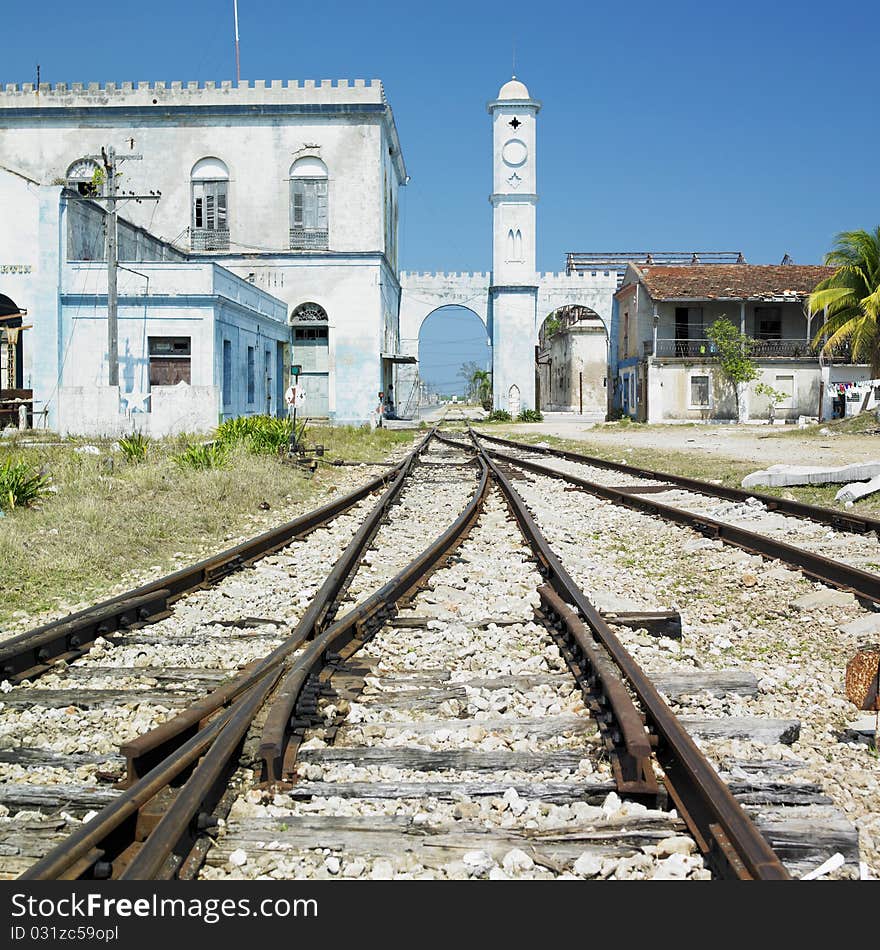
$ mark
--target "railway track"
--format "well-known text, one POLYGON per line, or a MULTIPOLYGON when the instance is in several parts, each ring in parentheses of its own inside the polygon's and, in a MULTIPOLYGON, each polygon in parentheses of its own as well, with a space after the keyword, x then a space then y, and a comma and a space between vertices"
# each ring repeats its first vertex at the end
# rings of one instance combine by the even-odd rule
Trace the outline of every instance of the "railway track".
POLYGON ((496 455, 536 474, 562 479, 571 486, 632 509, 691 527, 705 536, 784 563, 820 581, 851 592, 866 602, 880 603, 880 547, 877 542, 880 520, 692 479, 657 472, 554 449, 514 442, 478 433, 480 441, 499 446, 496 455), (535 457, 553 459, 553 464, 537 461, 535 457))
MULTIPOLYGON (((785 878, 819 864, 831 839, 801 812, 798 825, 769 811, 828 806, 819 789, 805 782, 783 782, 744 758, 726 769, 726 783, 699 748, 725 730, 723 715, 679 716, 676 701, 708 693, 725 701, 749 693, 750 681, 665 670, 648 677, 637 658, 645 636, 681 633, 676 611, 602 612, 591 603, 526 505, 532 477, 473 446, 431 433, 389 477, 375 505, 364 495, 332 512, 333 550, 300 582, 318 533, 292 546, 270 545, 271 555, 226 578, 231 598, 219 586, 179 602, 174 613, 211 607, 222 629, 248 632, 230 643, 237 675, 190 677, 190 691, 133 727, 121 750, 83 751, 80 777, 125 777, 122 788, 79 788, 65 780, 25 808, 25 821, 6 819, 0 866, 27 879, 102 878, 560 876, 785 878), (282 573, 289 585, 266 609, 253 608, 241 574, 282 573)), ((24 658, 8 650, 5 661, 15 677, 73 675, 69 688, 61 677, 53 689, 105 688, 103 653, 119 657, 119 670, 133 669, 126 637, 163 637, 150 615, 115 645, 64 644, 80 652, 60 664, 35 652, 34 633, 18 639, 24 658)), ((752 744, 778 748, 780 723, 738 720, 752 744)), ((151 688, 183 694, 181 665, 155 667, 151 688)), ((7 768, 30 770, 47 750, 5 749, 7 768)), ((854 837, 839 821, 834 846, 845 849, 851 875, 854 837)))

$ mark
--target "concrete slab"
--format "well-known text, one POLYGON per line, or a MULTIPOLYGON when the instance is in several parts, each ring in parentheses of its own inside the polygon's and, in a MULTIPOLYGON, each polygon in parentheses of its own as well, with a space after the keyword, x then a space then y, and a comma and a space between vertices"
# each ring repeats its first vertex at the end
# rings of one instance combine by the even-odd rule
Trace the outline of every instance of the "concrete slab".
POLYGON ((880 634, 880 613, 873 613, 858 618, 840 626, 840 632, 846 635, 859 636, 880 634))
POLYGON ((824 608, 845 607, 855 605, 856 601, 855 597, 848 592, 828 588, 821 590, 812 591, 792 601, 792 606, 798 610, 806 612, 811 610, 824 608))
POLYGON ((758 486, 781 487, 793 485, 841 483, 864 481, 880 476, 880 461, 874 460, 842 466, 810 466, 779 464, 746 476, 741 483, 744 488, 758 486))
POLYGON ((880 490, 880 475, 865 482, 853 482, 848 484, 842 489, 837 492, 835 496, 835 501, 846 503, 850 503, 880 490))

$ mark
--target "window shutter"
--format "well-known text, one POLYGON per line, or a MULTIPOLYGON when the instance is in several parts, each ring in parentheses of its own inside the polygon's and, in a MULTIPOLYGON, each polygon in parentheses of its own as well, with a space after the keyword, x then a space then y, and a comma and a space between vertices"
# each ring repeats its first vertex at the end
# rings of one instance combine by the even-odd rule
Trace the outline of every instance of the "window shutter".
POLYGON ((205 228, 208 230, 214 230, 215 226, 215 196, 210 193, 206 195, 205 204, 205 228))
POLYGON ((311 230, 316 228, 317 214, 317 200, 315 182, 308 182, 304 184, 305 197, 304 208, 304 225, 306 229, 311 230))
POLYGON ((225 230, 227 227, 227 184, 224 182, 218 182, 216 187, 217 189, 217 226, 218 230, 225 230))
POLYGON ((304 193, 303 182, 298 180, 291 181, 291 227, 295 229, 302 229, 304 226, 304 193))
POLYGON ((317 214, 317 220, 316 227, 320 230, 327 230, 328 226, 328 185, 326 180, 316 182, 317 214))

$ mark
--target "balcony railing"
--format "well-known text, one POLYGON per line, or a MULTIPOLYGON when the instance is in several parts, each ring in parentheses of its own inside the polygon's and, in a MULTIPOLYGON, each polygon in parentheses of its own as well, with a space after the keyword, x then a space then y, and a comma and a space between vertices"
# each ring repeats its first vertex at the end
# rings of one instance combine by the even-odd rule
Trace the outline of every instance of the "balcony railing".
MULTIPOLYGON (((656 339, 656 349, 653 353, 653 341, 644 341, 644 355, 677 358, 713 358, 717 356, 717 347, 711 341, 704 339, 656 339)), ((750 350, 750 355, 754 358, 762 359, 773 358, 808 358, 817 356, 816 351, 806 339, 784 339, 782 340, 755 340, 750 350)))
POLYGON ((192 228, 190 232, 191 244, 192 251, 225 251, 229 249, 230 239, 230 233, 228 229, 215 229, 213 230, 192 228))
POLYGON ((327 229, 290 229, 289 236, 289 243, 290 249, 302 249, 327 250, 329 242, 329 234, 327 229))

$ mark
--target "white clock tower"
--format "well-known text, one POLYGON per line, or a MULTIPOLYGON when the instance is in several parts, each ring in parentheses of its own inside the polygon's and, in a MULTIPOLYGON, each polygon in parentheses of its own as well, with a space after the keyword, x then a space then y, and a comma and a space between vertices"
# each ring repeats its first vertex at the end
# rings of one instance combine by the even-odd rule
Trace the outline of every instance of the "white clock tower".
POLYGON ((493 265, 491 295, 491 317, 493 352, 493 396, 495 408, 507 410, 515 414, 521 410, 535 408, 535 377, 536 307, 538 284, 535 268, 536 254, 536 206, 538 201, 535 164, 536 118, 542 104, 530 97, 527 87, 515 77, 501 87, 497 99, 487 105, 493 124, 493 192, 490 198, 493 208, 493 265))

